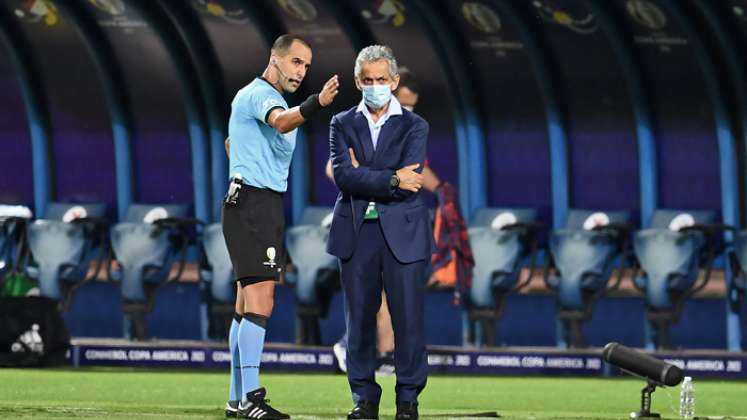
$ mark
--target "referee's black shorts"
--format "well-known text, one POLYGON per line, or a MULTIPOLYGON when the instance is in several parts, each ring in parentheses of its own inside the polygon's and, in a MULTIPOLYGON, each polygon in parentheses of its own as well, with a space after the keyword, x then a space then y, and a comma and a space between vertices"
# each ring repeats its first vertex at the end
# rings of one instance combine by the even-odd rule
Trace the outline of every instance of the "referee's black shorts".
POLYGON ((238 194, 238 199, 236 205, 223 203, 222 214, 222 227, 229 254, 233 265, 235 278, 242 286, 267 280, 278 280, 280 274, 285 267, 286 257, 284 242, 285 223, 282 193, 267 189, 257 188, 244 184, 238 194))

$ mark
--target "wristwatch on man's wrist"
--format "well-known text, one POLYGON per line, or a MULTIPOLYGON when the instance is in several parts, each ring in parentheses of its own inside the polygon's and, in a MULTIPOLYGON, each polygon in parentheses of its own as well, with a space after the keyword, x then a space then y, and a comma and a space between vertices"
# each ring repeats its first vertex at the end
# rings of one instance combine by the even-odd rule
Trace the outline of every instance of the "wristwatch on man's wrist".
POLYGON ((395 174, 393 174, 390 179, 390 187, 395 188, 396 188, 399 186, 400 182, 400 178, 395 174))

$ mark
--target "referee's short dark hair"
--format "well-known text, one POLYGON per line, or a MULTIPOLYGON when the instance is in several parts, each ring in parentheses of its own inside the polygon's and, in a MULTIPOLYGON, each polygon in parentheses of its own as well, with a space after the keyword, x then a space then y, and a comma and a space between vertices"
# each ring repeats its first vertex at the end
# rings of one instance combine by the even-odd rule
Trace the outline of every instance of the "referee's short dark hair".
POLYGON ((291 34, 285 34, 278 37, 274 42, 271 49, 275 53, 281 55, 285 55, 290 47, 295 40, 303 44, 310 49, 312 49, 311 44, 301 37, 297 35, 291 34))

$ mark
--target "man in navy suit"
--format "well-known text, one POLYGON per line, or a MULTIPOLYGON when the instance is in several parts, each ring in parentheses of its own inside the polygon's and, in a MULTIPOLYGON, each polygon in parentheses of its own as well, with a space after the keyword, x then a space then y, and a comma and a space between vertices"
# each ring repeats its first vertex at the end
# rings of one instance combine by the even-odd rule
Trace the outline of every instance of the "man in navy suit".
POLYGON ((339 258, 345 302, 346 325, 348 333, 347 372, 355 406, 348 414, 348 419, 377 419, 381 388, 374 380, 377 364, 376 333, 376 315, 381 303, 382 288, 386 291, 395 337, 395 357, 397 419, 418 419, 417 398, 427 382, 427 359, 425 350, 423 309, 426 265, 434 248, 428 213, 419 193, 423 180, 421 173, 425 160, 428 125, 421 117, 403 108, 392 94, 399 82, 397 64, 390 48, 374 44, 361 50, 355 62, 355 82, 363 97, 358 106, 332 117, 330 131, 330 150, 335 182, 341 192, 336 200, 327 251, 339 258))

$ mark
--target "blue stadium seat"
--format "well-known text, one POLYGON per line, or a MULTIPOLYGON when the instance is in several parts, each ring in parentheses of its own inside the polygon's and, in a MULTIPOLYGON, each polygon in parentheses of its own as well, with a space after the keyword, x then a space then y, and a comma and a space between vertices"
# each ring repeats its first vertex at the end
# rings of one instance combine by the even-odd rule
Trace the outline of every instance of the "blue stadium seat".
POLYGON ((137 339, 146 339, 145 315, 152 310, 156 295, 159 289, 181 277, 186 261, 186 249, 194 240, 193 227, 201 222, 187 217, 188 207, 184 205, 133 204, 129 208, 123 222, 115 224, 111 230, 111 244, 118 266, 111 265, 107 271, 111 279, 120 282, 123 301, 123 310, 131 327, 126 329, 125 334, 137 339), (170 276, 173 263, 179 263, 175 276, 170 276))
MULTIPOLYGON (((738 231, 734 236, 734 249, 732 255, 732 263, 733 277, 732 286, 733 290, 729 291, 730 294, 735 293, 737 294, 731 298, 740 297, 743 299, 747 293, 747 230, 738 231)), ((736 301, 740 299, 732 299, 736 301)))
POLYGON ((541 225, 536 223, 536 211, 532 209, 512 208, 486 208, 478 210, 468 231, 469 238, 475 262, 471 287, 463 302, 466 316, 463 331, 463 344, 479 346, 484 345, 495 346, 494 322, 501 318, 507 297, 510 293, 518 291, 527 285, 532 277, 537 250, 537 240, 536 231, 541 225), (520 270, 527 265, 530 269, 527 278, 519 284, 520 270))
POLYGON ((559 347, 581 347, 585 345, 580 325, 591 317, 594 302, 606 291, 615 263, 619 261, 620 270, 612 289, 619 286, 628 257, 630 227, 627 223, 629 219, 629 213, 620 211, 598 211, 573 209, 569 211, 566 227, 551 232, 549 246, 554 270, 546 270, 544 278, 548 287, 556 293, 558 305, 558 316, 557 331, 559 347))
POLYGON ((1 285, 6 273, 13 269, 16 263, 16 249, 19 243, 18 230, 16 227, 16 221, 12 219, 4 219, 0 221, 0 283, 1 285))
POLYGON ((200 271, 200 277, 208 292, 206 295, 209 308, 209 335, 216 339, 225 339, 228 333, 227 328, 235 310, 236 284, 231 260, 226 246, 221 224, 216 223, 206 226, 203 232, 202 242, 205 261, 200 271))
POLYGON ((671 341, 669 331, 672 324, 678 321, 684 302, 695 293, 705 287, 709 280, 714 259, 719 253, 718 247, 721 242, 717 237, 725 227, 713 224, 717 216, 712 211, 666 210, 662 209, 654 212, 650 228, 636 232, 634 239, 634 249, 641 271, 634 276, 634 284, 644 293, 647 306, 648 332, 647 339, 658 348, 671 348, 671 341), (705 269, 705 274, 701 282, 697 282, 700 269, 705 269))
POLYGON ((75 290, 96 277, 106 257, 106 229, 108 225, 104 218, 106 210, 105 204, 49 203, 44 219, 38 219, 28 225, 27 232, 29 249, 33 258, 33 263, 26 268, 27 274, 38 281, 41 295, 60 301, 60 309, 64 311, 68 309, 75 290), (96 267, 92 275, 88 276, 90 265, 95 259, 96 267))
MULTIPOLYGON (((747 229, 734 233, 733 246, 733 250, 730 254, 730 259, 732 271, 732 275, 731 282, 728 283, 729 287, 727 291, 727 303, 730 307, 727 309, 735 313, 741 313, 743 304, 747 301, 747 229)), ((738 322, 737 330, 744 329, 738 322)), ((735 335, 741 337, 741 334, 735 335)))
POLYGON ((329 233, 329 225, 331 221, 332 208, 322 207, 306 207, 299 223, 287 229, 286 238, 287 249, 291 260, 295 268, 295 272, 289 272, 286 276, 287 281, 295 290, 297 305, 296 342, 300 344, 320 344, 321 338, 319 327, 319 318, 326 318, 332 297, 335 291, 339 289, 339 270, 336 258, 326 253, 326 244, 329 233))
POLYGON ((27 252, 26 229, 27 224, 31 216, 31 210, 24 206, 18 206, 0 205, 0 286, 3 283, 6 275, 14 270, 22 270, 21 265, 27 252))

